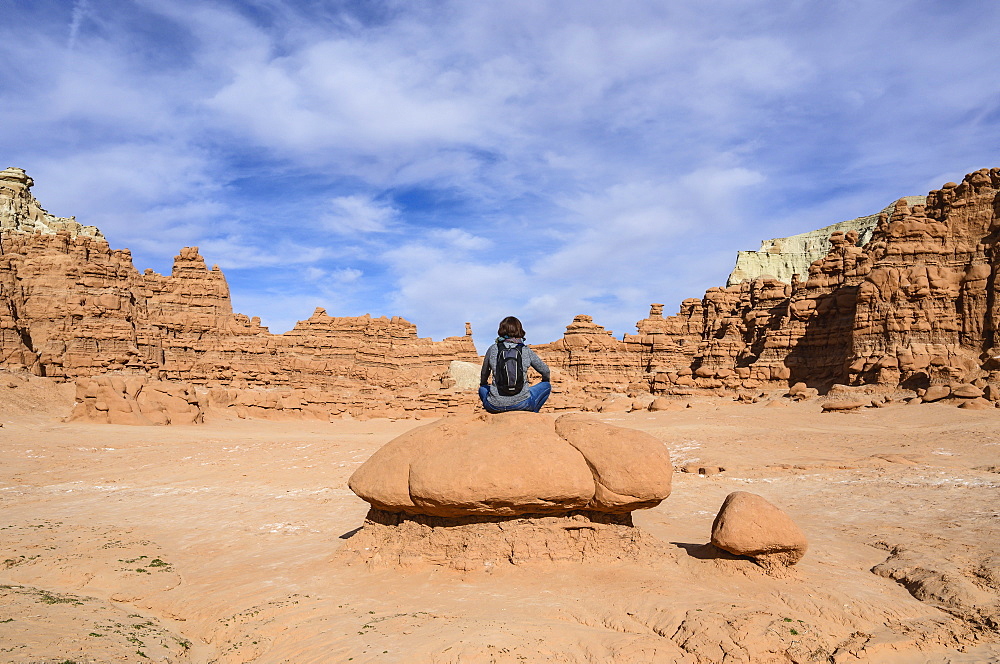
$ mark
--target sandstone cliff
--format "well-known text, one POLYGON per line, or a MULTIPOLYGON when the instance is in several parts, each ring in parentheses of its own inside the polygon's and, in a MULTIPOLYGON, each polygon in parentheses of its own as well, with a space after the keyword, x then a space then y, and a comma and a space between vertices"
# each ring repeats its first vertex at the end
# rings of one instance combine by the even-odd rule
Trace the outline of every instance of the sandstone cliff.
MULTIPOLYGON (((459 412, 476 407, 475 390, 459 389, 448 371, 453 362, 479 362, 470 332, 438 342, 418 337, 415 325, 400 318, 330 317, 321 308, 284 335, 273 335, 255 318, 232 312, 227 282, 218 267, 208 269, 196 246, 181 249, 170 275, 136 271, 128 249, 113 250, 96 229, 47 214, 30 195, 31 180, 19 169, 6 169, 0 181, 0 368, 78 382, 75 416, 105 422, 197 422, 206 412, 245 417, 396 417, 459 412)), ((621 340, 586 315, 577 316, 559 341, 534 347, 557 372, 551 408, 593 407, 614 394, 638 399, 600 406, 617 409, 648 405, 650 394, 685 395, 700 391, 738 391, 803 383, 799 391, 844 384, 888 391, 910 388, 930 401, 949 396, 1000 399, 1000 356, 997 352, 997 275, 1000 268, 1000 168, 979 170, 922 197, 903 198, 879 214, 867 244, 857 230, 832 232, 826 254, 785 282, 768 275, 707 291, 703 298, 684 299, 677 314, 665 317, 660 303, 621 340)))
MULTIPOLYGON (((112 249, 96 229, 47 215, 30 194, 31 180, 17 168, 0 173, 0 367, 66 380, 105 375, 133 377, 142 381, 179 381, 188 385, 224 390, 215 397, 218 402, 240 401, 224 389, 314 391, 306 403, 322 404, 327 413, 347 412, 373 390, 392 391, 369 406, 384 409, 405 394, 409 404, 423 390, 440 390, 451 361, 479 361, 470 332, 438 342, 418 337, 416 326, 402 318, 330 317, 321 308, 284 335, 270 334, 258 318, 232 312, 228 283, 217 266, 208 269, 197 247, 186 247, 176 256, 170 276, 135 269, 129 249, 112 249), (399 388, 416 388, 412 395, 399 388)), ((242 400, 247 407, 271 401, 262 393, 242 400)), ((80 400, 87 396, 104 405, 90 384, 83 384, 80 400)), ((139 393, 138 389, 120 387, 115 394, 139 393)), ((436 405, 440 400, 429 397, 424 401, 436 405)))
POLYGON ((548 362, 576 378, 619 391, 643 386, 654 393, 685 394, 694 389, 739 389, 798 382, 824 389, 837 383, 923 390, 930 386, 973 384, 996 400, 1000 391, 1000 361, 996 357, 996 322, 1000 317, 997 276, 1000 265, 1000 168, 979 170, 928 194, 925 203, 914 197, 901 199, 878 215, 870 241, 862 247, 857 230, 832 232, 826 255, 812 262, 803 276, 794 275, 787 283, 767 276, 708 291, 702 299, 685 299, 677 316, 662 317, 662 305, 653 304, 649 317, 637 323, 638 334, 617 341, 587 317, 577 317, 561 341, 536 348, 548 362))

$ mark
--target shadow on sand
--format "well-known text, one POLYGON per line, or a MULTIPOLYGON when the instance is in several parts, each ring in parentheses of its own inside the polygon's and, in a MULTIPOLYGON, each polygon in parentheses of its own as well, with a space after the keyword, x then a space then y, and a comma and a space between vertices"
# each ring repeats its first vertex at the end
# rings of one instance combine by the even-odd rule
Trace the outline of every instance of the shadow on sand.
POLYGON ((339 538, 345 540, 349 539, 359 532, 363 528, 360 526, 358 527, 346 532, 339 536, 339 538))
POLYGON ((745 560, 754 562, 751 557, 735 555, 721 549, 710 543, 701 544, 693 543, 672 542, 670 543, 682 549, 691 557, 702 560, 718 559, 729 560, 745 560))

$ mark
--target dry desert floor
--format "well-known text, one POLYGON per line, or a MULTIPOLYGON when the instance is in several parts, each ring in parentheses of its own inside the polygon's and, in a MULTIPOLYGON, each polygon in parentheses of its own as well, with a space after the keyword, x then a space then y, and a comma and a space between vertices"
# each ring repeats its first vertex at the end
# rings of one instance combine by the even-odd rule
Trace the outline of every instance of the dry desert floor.
POLYGON ((130 427, 62 422, 71 394, 46 388, 39 380, 20 379, 15 387, 0 387, 0 663, 236 663, 417 662, 1000 662, 1000 410, 972 411, 941 404, 901 405, 849 413, 821 413, 818 401, 742 404, 720 399, 703 399, 680 411, 591 416, 649 432, 669 447, 676 466, 724 467, 718 474, 675 473, 673 494, 656 508, 634 513, 635 524, 661 544, 662 554, 640 562, 498 564, 464 571, 422 563, 404 567, 370 567, 337 553, 363 522, 368 506, 347 489, 347 478, 378 446, 424 422, 387 420, 320 422, 225 421, 185 427, 130 427), (756 492, 789 513, 811 541, 806 558, 785 573, 768 573, 748 559, 721 558, 706 547, 715 514, 728 492, 756 492))

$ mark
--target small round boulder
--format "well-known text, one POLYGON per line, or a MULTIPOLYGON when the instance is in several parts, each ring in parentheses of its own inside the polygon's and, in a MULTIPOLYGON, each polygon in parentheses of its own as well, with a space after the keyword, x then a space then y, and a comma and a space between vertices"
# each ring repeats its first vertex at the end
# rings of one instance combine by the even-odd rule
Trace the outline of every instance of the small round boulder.
POLYGON ((760 496, 753 493, 738 491, 727 496, 713 524, 711 541, 713 545, 732 554, 752 557, 764 567, 787 566, 797 563, 804 555, 808 547, 807 538, 787 514, 760 496))

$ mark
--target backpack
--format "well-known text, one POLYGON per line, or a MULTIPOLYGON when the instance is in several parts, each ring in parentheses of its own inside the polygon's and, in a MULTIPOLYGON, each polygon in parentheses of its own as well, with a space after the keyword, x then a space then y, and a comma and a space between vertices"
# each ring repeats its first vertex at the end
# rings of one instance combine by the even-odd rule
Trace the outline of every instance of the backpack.
POLYGON ((519 343, 513 348, 505 349, 502 341, 497 341, 497 350, 496 377, 495 382, 499 396, 514 396, 521 392, 525 383, 525 373, 521 362, 523 345, 519 343))

